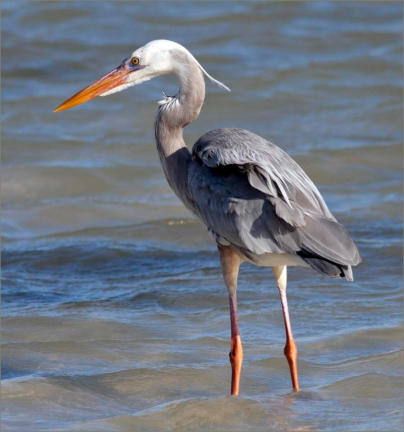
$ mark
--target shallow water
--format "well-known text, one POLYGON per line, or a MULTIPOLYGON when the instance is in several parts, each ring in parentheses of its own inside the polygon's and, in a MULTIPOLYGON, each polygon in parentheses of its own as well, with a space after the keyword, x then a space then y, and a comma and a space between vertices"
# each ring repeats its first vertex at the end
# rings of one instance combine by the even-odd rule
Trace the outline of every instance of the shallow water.
POLYGON ((2 2, 2 146, 3 245, 2 326, 2 430, 7 431, 382 431, 402 431, 402 169, 402 7, 400 3, 249 3, 13 2, 2 2), (270 270, 243 264, 239 286, 239 312, 245 355, 240 398, 228 398, 230 371, 228 362, 229 326, 227 299, 214 246, 203 226, 186 211, 166 184, 153 143, 153 120, 161 89, 175 93, 175 79, 163 78, 58 115, 51 112, 60 102, 113 67, 138 46, 154 38, 171 38, 187 46, 211 74, 231 87, 232 93, 224 93, 210 84, 201 117, 185 131, 190 145, 204 132, 220 126, 241 126, 267 137, 293 155, 319 187, 333 213, 348 228, 361 251, 363 262, 354 272, 355 282, 327 279, 308 269, 290 268, 288 290, 293 327, 299 351, 301 393, 291 394, 289 372, 283 355, 284 333, 280 305, 270 270))

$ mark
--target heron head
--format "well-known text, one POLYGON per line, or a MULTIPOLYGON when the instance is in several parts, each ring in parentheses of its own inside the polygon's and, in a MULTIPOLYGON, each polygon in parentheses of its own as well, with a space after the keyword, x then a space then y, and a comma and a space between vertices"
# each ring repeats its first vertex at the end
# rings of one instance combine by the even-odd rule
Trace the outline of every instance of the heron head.
POLYGON ((194 62, 207 77, 214 82, 225 89, 229 90, 226 86, 213 78, 206 72, 189 51, 181 45, 175 42, 167 40, 154 40, 139 48, 121 62, 116 68, 93 83, 80 91, 65 101, 56 108, 54 112, 65 110, 93 99, 99 96, 106 96, 123 90, 163 74, 175 73, 181 75, 184 71, 184 58, 188 58, 192 62, 194 62))

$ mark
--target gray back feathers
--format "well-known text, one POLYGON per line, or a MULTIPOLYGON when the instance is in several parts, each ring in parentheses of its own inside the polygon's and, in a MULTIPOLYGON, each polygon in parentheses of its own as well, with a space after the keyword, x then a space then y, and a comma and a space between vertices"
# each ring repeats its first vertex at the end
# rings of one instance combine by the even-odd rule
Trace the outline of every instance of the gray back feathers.
POLYGON ((360 260, 359 252, 344 227, 338 223, 327 207, 317 188, 297 163, 280 148, 260 137, 243 129, 230 128, 211 131, 201 137, 193 147, 193 162, 189 168, 188 177, 188 187, 197 213, 212 231, 240 249, 246 254, 289 253, 298 255, 316 270, 331 276, 345 275, 349 280, 353 276, 349 266, 358 264, 360 260))
POLYGON ((293 226, 300 226, 303 222, 303 211, 322 214, 327 217, 333 219, 333 216, 327 207, 317 188, 297 163, 285 152, 275 145, 261 137, 244 129, 232 128, 224 128, 212 131, 202 136, 194 146, 193 153, 206 165, 212 168, 222 166, 235 165, 246 171, 251 186, 267 195, 272 199, 278 215, 293 226))

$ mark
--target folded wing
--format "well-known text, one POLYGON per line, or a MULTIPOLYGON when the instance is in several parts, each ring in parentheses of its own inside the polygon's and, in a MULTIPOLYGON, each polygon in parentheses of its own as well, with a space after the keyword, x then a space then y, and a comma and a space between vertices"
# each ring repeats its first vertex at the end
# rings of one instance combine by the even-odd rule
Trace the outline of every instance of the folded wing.
POLYGON ((349 279, 353 278, 350 266, 360 263, 359 252, 345 228, 338 223, 327 207, 317 188, 297 163, 281 149, 268 141, 246 130, 232 128, 214 130, 202 136, 193 146, 193 159, 188 176, 188 187, 196 212, 206 224, 216 235, 243 250, 246 254, 289 253, 298 255, 316 270, 331 276, 343 275, 349 279))

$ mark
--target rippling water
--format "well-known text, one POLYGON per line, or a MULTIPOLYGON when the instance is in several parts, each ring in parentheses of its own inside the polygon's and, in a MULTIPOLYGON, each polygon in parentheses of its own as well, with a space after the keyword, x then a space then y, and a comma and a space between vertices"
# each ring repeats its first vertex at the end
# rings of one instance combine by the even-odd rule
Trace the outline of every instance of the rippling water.
POLYGON ((402 9, 401 3, 330 2, 284 3, 28 2, 2 2, 2 134, 3 150, 2 183, 3 206, 2 401, 4 431, 394 431, 401 430, 402 382, 402 131, 402 9), (153 119, 161 90, 176 92, 176 81, 166 77, 57 115, 51 112, 58 103, 112 68, 138 46, 157 38, 173 39, 188 47, 212 75, 233 88, 227 95, 209 84, 206 102, 200 118, 185 131, 190 145, 203 133, 218 126, 241 126, 267 137, 291 153, 315 181, 336 217, 348 227, 364 258, 353 283, 325 278, 306 268, 289 270, 289 301, 298 348, 302 392, 291 394, 289 372, 283 355, 284 333, 280 306, 270 270, 243 264, 239 287, 239 310, 245 357, 240 398, 228 397, 230 374, 228 361, 229 325, 226 291, 222 282, 215 248, 202 225, 186 211, 165 183, 153 142, 153 119))

